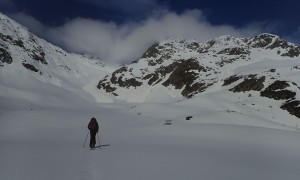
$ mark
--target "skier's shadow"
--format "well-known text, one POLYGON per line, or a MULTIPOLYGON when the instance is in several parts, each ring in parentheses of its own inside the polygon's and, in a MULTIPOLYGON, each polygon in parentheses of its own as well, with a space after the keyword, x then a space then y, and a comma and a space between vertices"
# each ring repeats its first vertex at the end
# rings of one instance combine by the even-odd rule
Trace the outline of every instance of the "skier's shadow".
POLYGON ((95 146, 95 148, 100 148, 108 146, 110 146, 110 144, 105 144, 101 145, 95 146))

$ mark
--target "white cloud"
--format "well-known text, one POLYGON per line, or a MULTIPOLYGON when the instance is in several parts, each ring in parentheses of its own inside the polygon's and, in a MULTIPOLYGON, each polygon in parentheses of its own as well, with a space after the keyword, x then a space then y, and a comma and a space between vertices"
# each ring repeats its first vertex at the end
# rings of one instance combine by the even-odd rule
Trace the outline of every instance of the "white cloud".
POLYGON ((78 18, 72 20, 60 27, 50 28, 42 27, 41 24, 29 18, 25 18, 28 24, 33 27, 35 31, 44 33, 43 36, 47 39, 64 48, 71 52, 75 52, 92 54, 101 57, 104 61, 116 63, 127 63, 137 59, 142 55, 149 46, 158 41, 173 37, 177 37, 187 39, 195 39, 200 41, 204 41, 223 35, 232 35, 238 37, 248 37, 262 32, 266 30, 264 23, 256 23, 240 28, 236 28, 226 25, 220 25, 216 26, 209 23, 203 15, 201 11, 197 10, 189 10, 181 14, 166 11, 155 14, 143 21, 138 23, 134 22, 119 25, 114 22, 106 22, 97 20, 78 18))
POLYGON ((54 29, 52 29, 52 37, 56 37, 56 41, 60 44, 62 44, 70 50, 90 53, 97 55, 108 61, 121 62, 127 62, 132 61, 140 57, 150 45, 157 41, 172 37, 177 37, 187 39, 196 39, 202 41, 227 34, 239 37, 244 36, 251 36, 261 32, 262 30, 260 25, 253 25, 238 29, 226 25, 214 26, 207 22, 205 18, 199 10, 189 10, 182 14, 178 14, 173 12, 165 12, 158 15, 154 15, 143 22, 137 23, 131 23, 119 25, 113 22, 105 22, 86 19, 75 19, 69 22, 62 27, 54 29))

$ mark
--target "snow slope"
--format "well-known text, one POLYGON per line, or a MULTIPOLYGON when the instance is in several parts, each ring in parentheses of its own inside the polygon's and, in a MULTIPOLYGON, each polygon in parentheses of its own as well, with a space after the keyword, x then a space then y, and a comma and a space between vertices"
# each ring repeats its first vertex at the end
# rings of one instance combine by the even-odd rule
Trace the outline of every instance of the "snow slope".
MULTIPOLYGON (((39 38, 30 32, 24 27, 3 14, 0 14, 0 89, 0 107, 5 108, 14 108, 23 103, 27 105, 32 105, 39 106, 40 101, 45 101, 51 106, 56 106, 60 104, 65 104, 66 100, 56 97, 57 94, 68 93, 72 93, 77 94, 80 98, 94 100, 94 95, 90 92, 94 89, 87 87, 92 84, 96 87, 98 79, 102 77, 114 69, 106 65, 99 59, 85 55, 71 54, 39 38), (13 104, 9 98, 15 99, 17 103, 13 104)), ((71 102, 77 99, 67 99, 71 102)))
POLYGON ((224 36, 205 42, 200 42, 193 40, 187 40, 171 39, 156 43, 147 50, 141 58, 133 62, 118 69, 111 74, 101 79, 98 85, 99 91, 112 95, 115 99, 119 99, 132 101, 131 97, 140 94, 141 98, 135 102, 147 102, 147 96, 151 96, 151 93, 143 93, 152 91, 153 87, 158 86, 169 94, 173 94, 175 98, 191 97, 206 90, 209 86, 220 86, 220 82, 224 81, 231 76, 249 76, 266 77, 265 88, 269 85, 275 80, 295 81, 295 83, 299 83, 299 78, 290 79, 290 74, 293 75, 299 73, 300 47, 294 44, 288 42, 275 35, 265 33, 249 38, 237 38, 229 36, 224 36))
MULTIPOLYGON (((0 68, 0 180, 42 180, 65 179, 92 180, 96 179, 113 180, 138 180, 157 179, 172 180, 176 179, 235 180, 251 180, 256 179, 289 180, 300 179, 300 148, 299 119, 280 109, 279 105, 282 101, 262 97, 256 98, 260 92, 234 93, 227 90, 231 87, 223 87, 221 82, 207 88, 205 92, 197 94, 192 99, 185 99, 177 92, 161 86, 139 89, 125 101, 100 93, 96 88, 98 80, 114 70, 114 67, 100 66, 89 58, 67 53, 62 50, 43 41, 32 35, 37 43, 24 43, 27 49, 40 49, 46 54, 37 60, 30 56, 33 51, 27 51, 14 44, 13 40, 2 40, 0 44, 12 57, 12 62, 3 61, 0 68), (91 117, 95 117, 100 125, 100 140, 102 145, 109 145, 93 151, 89 150, 87 142, 83 148, 84 141, 88 133, 87 125, 91 117), (30 64, 40 71, 28 70, 22 63, 30 64), (190 121, 185 119, 191 115, 190 121)), ((6 32, 14 38, 18 37, 24 42, 28 36, 28 31, 4 15, 0 15, 2 32, 9 27, 12 31, 6 32)), ((288 64, 277 60, 275 66, 280 67, 293 81, 297 81, 297 67, 290 72, 286 69, 296 65, 296 61, 287 60, 288 64)), ((235 68, 236 73, 243 73, 247 71, 256 71, 263 63, 268 64, 269 60, 265 57, 261 64, 252 64, 242 67, 235 68)))
POLYGON ((98 104, 90 102, 79 107, 75 104, 68 108, 22 109, 5 111, 1 110, 0 117, 1 122, 0 131, 0 156, 1 160, 0 167, 1 179, 17 180, 22 179, 26 180, 53 179, 104 179, 108 180, 121 179, 131 180, 150 179, 210 179, 235 180, 270 179, 274 180, 291 179, 297 179, 300 174, 299 168, 300 156, 300 134, 292 128, 261 119, 261 115, 250 112, 237 115, 220 110, 212 112, 211 107, 216 105, 208 100, 199 107, 198 115, 186 122, 185 118, 186 112, 195 112, 196 108, 189 103, 175 104, 98 104), (96 117, 100 124, 100 140, 102 145, 111 144, 91 152, 87 146, 82 147, 88 131, 86 127, 90 117, 96 117), (165 120, 171 120, 172 125, 164 125, 165 120), (261 127, 244 125, 251 122, 261 127), (208 122, 214 119, 213 123, 208 122), (232 125, 236 123, 242 125, 232 125))

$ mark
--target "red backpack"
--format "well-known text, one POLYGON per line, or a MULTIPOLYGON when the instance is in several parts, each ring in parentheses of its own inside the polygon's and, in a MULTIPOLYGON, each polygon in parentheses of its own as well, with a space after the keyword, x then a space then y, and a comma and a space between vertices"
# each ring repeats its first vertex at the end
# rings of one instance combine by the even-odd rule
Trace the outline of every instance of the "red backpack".
POLYGON ((96 130, 97 128, 96 122, 91 122, 90 126, 90 130, 96 130))

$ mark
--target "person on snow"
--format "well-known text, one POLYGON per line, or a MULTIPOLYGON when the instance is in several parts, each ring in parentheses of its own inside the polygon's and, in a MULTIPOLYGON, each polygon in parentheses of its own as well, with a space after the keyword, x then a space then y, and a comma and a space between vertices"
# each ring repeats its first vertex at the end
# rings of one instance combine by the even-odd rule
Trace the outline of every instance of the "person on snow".
POLYGON ((88 125, 88 129, 90 130, 90 144, 89 144, 91 149, 94 149, 96 144, 96 134, 98 133, 99 127, 98 123, 96 119, 96 118, 93 117, 93 119, 92 117, 88 125))

